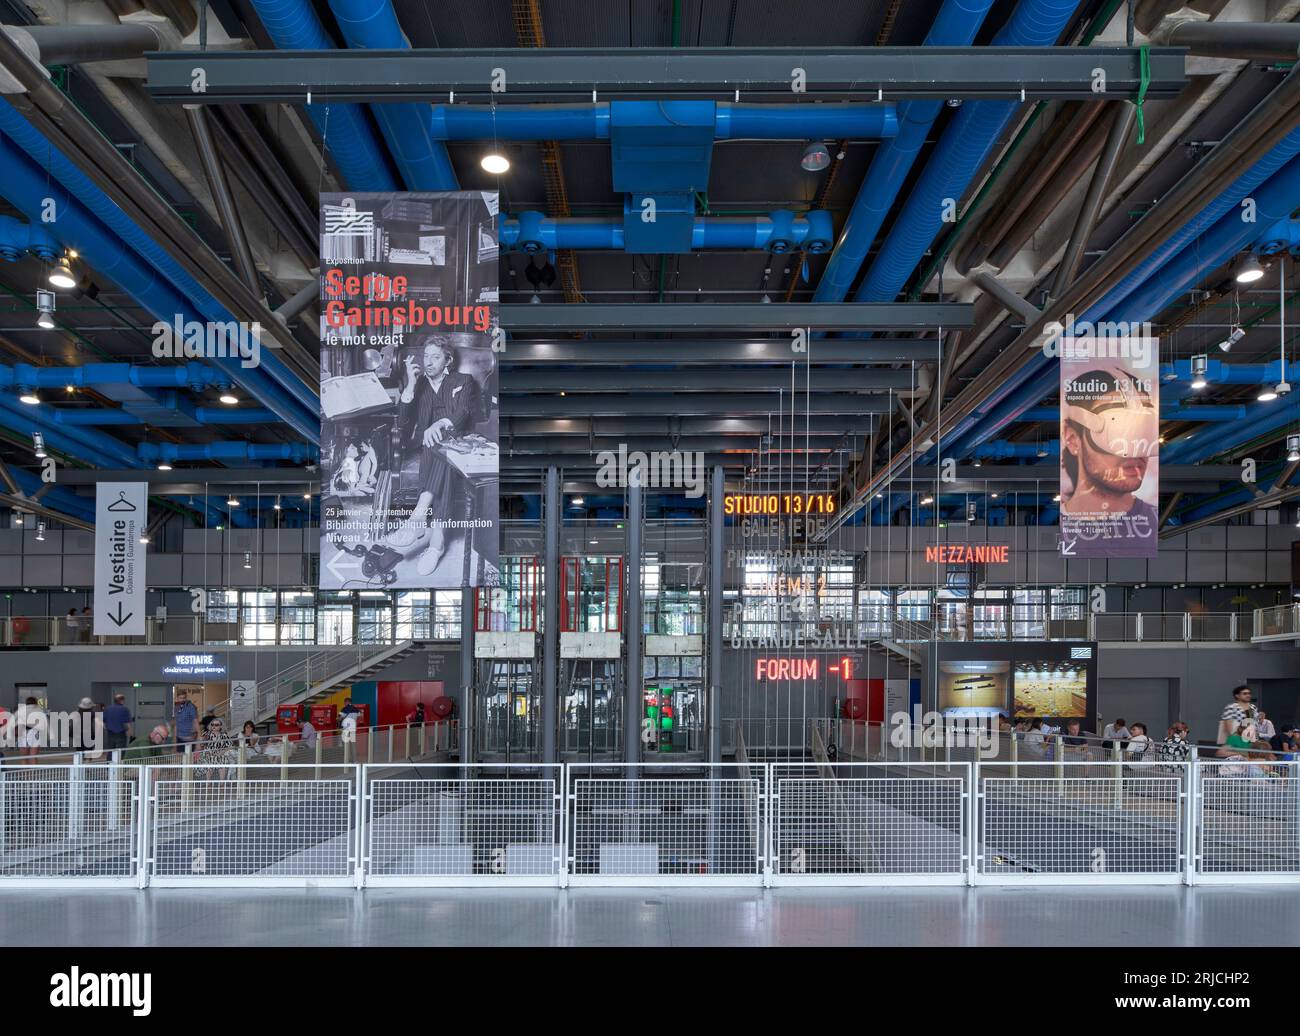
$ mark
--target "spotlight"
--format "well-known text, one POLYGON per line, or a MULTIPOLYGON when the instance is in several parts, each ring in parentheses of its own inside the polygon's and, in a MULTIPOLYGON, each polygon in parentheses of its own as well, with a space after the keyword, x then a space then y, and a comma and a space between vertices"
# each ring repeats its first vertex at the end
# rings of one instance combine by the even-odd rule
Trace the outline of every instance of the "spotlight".
POLYGON ((1229 352, 1235 344, 1245 337, 1246 331, 1239 326, 1235 326, 1227 337, 1222 341, 1218 343, 1218 348, 1224 352, 1229 352))
POLYGON ((1287 459, 1288 462, 1300 462, 1300 434, 1293 434, 1288 436, 1286 441, 1288 450, 1287 459))
POLYGON ((800 165, 805 171, 814 172, 823 170, 830 164, 831 156, 823 141, 812 141, 805 148, 800 160, 800 165))
POLYGON ((51 271, 48 277, 49 283, 59 288, 70 289, 76 286, 77 280, 71 269, 68 259, 64 257, 59 260, 51 271))
POLYGON ((214 527, 216 531, 223 531, 224 526, 220 522, 214 527))
POLYGON ((996 492, 992 492, 989 496, 993 499, 997 499, 1000 495, 996 492))
POLYGON ((303 499, 309 501, 312 499, 312 495, 310 491, 303 493, 303 499))
POLYGON ((75 392, 75 388, 72 384, 65 385, 65 393, 71 394, 75 392))
POLYGON ((13 525, 18 526, 23 526, 23 513, 15 509, 13 513, 13 525))
POLYGON ((1238 268, 1235 274, 1235 281, 1244 284, 1253 283, 1263 278, 1265 271, 1258 258, 1251 254, 1238 268))
POLYGON ((232 406, 239 404, 239 399, 231 390, 226 390, 221 393, 219 400, 223 405, 232 406))
POLYGON ((36 323, 39 328, 47 330, 52 329, 56 326, 53 316, 56 306, 56 297, 54 291, 39 288, 36 292, 36 307, 38 311, 38 315, 36 323))
POLYGON ((166 472, 172 470, 172 466, 165 461, 161 461, 157 466, 157 470, 166 472))
POLYGON ((281 510, 281 503, 280 498, 281 497, 277 496, 273 508, 276 512, 281 510))
POLYGON ((1208 357, 1204 353, 1192 357, 1191 361, 1192 377, 1190 384, 1192 388, 1199 391, 1207 386, 1206 374, 1208 363, 1208 357))
POLYGON ((226 502, 229 507, 237 507, 241 505, 239 501, 233 494, 228 497, 226 502))
POLYGON ((1275 400, 1280 396, 1276 386, 1266 386, 1258 393, 1257 400, 1260 402, 1270 402, 1275 400))
POLYGON ((39 459, 43 459, 48 455, 44 445, 43 434, 39 431, 34 431, 32 435, 34 451, 34 456, 39 459))
POLYGON ((510 167, 510 162, 503 154, 493 151, 483 155, 480 161, 481 167, 487 172, 494 175, 504 174, 510 167))
POLYGON ((572 504, 575 506, 582 506, 584 503, 584 497, 580 496, 576 496, 572 498, 572 504))
POLYGON ((982 467, 982 460, 976 457, 972 462, 972 466, 977 468, 982 467))
POLYGON ((38 521, 37 526, 37 530, 35 539, 38 541, 44 541, 45 535, 46 523, 43 521, 38 521))
POLYGON ((934 503, 934 497, 927 493, 921 498, 920 503, 923 506, 927 506, 934 503))
POLYGON ((139 542, 146 545, 150 542, 150 538, 147 533, 142 533, 139 538, 139 542))
POLYGON ((21 387, 19 397, 20 402, 29 405, 38 405, 40 401, 39 395, 35 389, 27 387, 21 387))
POLYGON ((243 560, 243 569, 252 569, 252 557, 251 552, 245 552, 243 560))
POLYGON ((1057 493, 1052 498, 1053 502, 1061 502, 1061 494, 1057 493))

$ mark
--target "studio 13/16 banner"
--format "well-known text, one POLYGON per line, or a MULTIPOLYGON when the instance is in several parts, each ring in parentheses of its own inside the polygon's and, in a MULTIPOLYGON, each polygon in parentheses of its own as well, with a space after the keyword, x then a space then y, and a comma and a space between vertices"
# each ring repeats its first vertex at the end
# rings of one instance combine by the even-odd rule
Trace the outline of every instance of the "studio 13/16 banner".
POLYGON ((1135 336, 1112 338, 1063 338, 1060 350, 1061 553, 1067 557, 1094 558, 1155 558, 1158 547, 1159 390, 1157 338, 1135 336))
POLYGON ((321 512, 320 585, 322 589, 451 588, 498 583, 498 370, 492 346, 498 296, 498 197, 496 192, 323 194, 321 204, 321 512))

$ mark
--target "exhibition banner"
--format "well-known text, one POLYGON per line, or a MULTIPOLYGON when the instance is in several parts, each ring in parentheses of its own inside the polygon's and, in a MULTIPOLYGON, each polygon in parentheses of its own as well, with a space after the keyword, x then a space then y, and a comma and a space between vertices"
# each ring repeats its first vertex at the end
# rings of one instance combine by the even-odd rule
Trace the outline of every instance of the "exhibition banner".
POLYGON ((95 567, 93 609, 93 632, 94 636, 141 635, 146 634, 146 546, 139 541, 146 528, 148 491, 147 483, 102 482, 96 485, 95 567))
POLYGON ((498 371, 494 344, 498 295, 498 195, 494 192, 322 194, 321 208, 321 529, 319 586, 323 589, 455 588, 498 583, 498 371))
POLYGON ((1157 340, 1150 336, 1105 338, 1062 338, 1060 350, 1060 545, 1062 556, 1085 558, 1154 558, 1158 547, 1159 390, 1157 340))

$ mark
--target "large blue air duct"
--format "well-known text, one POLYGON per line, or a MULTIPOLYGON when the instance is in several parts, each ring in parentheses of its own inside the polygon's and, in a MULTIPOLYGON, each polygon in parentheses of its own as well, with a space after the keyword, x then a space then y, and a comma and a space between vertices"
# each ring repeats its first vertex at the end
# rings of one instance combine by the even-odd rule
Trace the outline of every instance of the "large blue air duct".
POLYGON ((134 467, 139 464, 133 449, 110 435, 91 429, 66 426, 56 420, 56 410, 43 406, 30 406, 21 403, 9 395, 0 392, 0 424, 27 438, 34 431, 41 431, 47 446, 62 453, 79 458, 102 468, 134 467))
MULTIPOLYGON (((814 301, 841 302, 846 296, 899 193, 934 122, 944 106, 940 100, 905 101, 898 109, 898 132, 889 142, 878 148, 814 295, 814 301)), ((928 46, 963 46, 971 43, 982 25, 993 0, 946 0, 924 42, 928 46)))
MULTIPOLYGON (((407 188, 413 191, 457 190, 458 180, 445 146, 433 137, 431 130, 430 107, 426 104, 380 104, 371 109, 407 188)), ((350 48, 358 49, 399 50, 409 48, 410 44, 401 28, 391 0, 329 0, 329 5, 350 48)), ((309 7, 311 0, 298 0, 309 7)))
MULTIPOLYGON (((0 133, 0 167, 5 171, 0 180, 0 193, 33 222, 39 221, 47 199, 53 195, 58 205, 58 219, 47 226, 62 244, 84 254, 89 265, 119 286, 162 321, 170 323, 178 313, 194 319, 193 308, 172 283, 144 263, 139 256, 121 243, 61 185, 57 189, 46 174, 15 146, 8 136, 0 133)), ((319 437, 319 411, 311 412, 258 368, 243 368, 239 359, 208 361, 276 412, 298 432, 315 442, 319 437)), ((263 351, 262 366, 267 368, 280 362, 263 351)))
POLYGON ((140 443, 137 448, 139 459, 148 463, 184 461, 196 461, 239 462, 284 460, 300 464, 315 463, 319 460, 319 452, 315 447, 300 443, 278 444, 265 444, 234 441, 196 444, 159 443, 140 443))
MULTIPOLYGON (((55 198, 59 202, 75 200, 76 212, 87 212, 119 238, 101 254, 96 254, 92 267, 110 277, 112 257, 124 251, 122 241, 178 289, 206 321, 227 322, 233 317, 157 243, 140 229, 125 213, 7 102, 0 99, 0 155, 10 166, 19 163, 18 149, 25 153, 43 185, 52 176, 66 190, 66 199, 55 198)), ((275 391, 276 385, 300 402, 310 415, 319 415, 319 402, 316 395, 269 350, 263 350, 261 370, 245 370, 241 386, 270 405, 274 405, 268 395, 283 395, 275 391), (259 387, 263 382, 271 386, 264 392, 259 387)), ((170 323, 177 313, 189 313, 190 307, 160 313, 154 309, 155 316, 170 323)), ((61 210, 54 224, 49 225, 51 236, 64 217, 61 210)), ((40 218, 23 209, 36 224, 40 218)), ((23 182, 30 183, 30 174, 23 182)))
MULTIPOLYGON (((790 211, 777 211, 766 217, 694 217, 691 245, 693 249, 767 250, 778 254, 801 249, 815 254, 829 249, 833 231, 831 214, 823 210, 812 210, 799 217, 790 211)), ((524 211, 515 219, 502 220, 500 227, 500 241, 503 246, 534 254, 562 249, 623 251, 626 244, 624 220, 588 218, 556 219, 535 211, 524 211)))
POLYGON ((8 216, 0 216, 0 259, 9 262, 19 261, 25 254, 30 253, 43 260, 49 262, 56 259, 60 250, 57 241, 39 224, 27 223, 8 216))
MULTIPOLYGON (((385 152, 364 108, 350 104, 314 104, 306 105, 307 112, 319 130, 325 145, 349 188, 354 191, 393 191, 401 188, 385 161, 385 152)), ((250 0, 276 48, 286 50, 332 50, 336 48, 312 6, 311 0, 250 0)))
MULTIPOLYGON (((893 104, 823 103, 773 105, 699 101, 674 101, 673 105, 711 106, 716 140, 739 140, 872 139, 893 137, 899 132, 899 113, 893 104)), ((434 106, 432 110, 432 135, 437 139, 463 141, 576 141, 607 140, 611 138, 612 103, 581 105, 479 107, 471 106, 434 106)))
POLYGON ((1058 440, 1051 440, 1040 443, 1032 442, 1010 442, 1003 440, 993 440, 978 445, 970 452, 973 457, 985 459, 1039 458, 1059 455, 1060 444, 1058 440))
POLYGON ((95 504, 93 498, 82 497, 64 486, 45 484, 38 475, 13 466, 9 471, 22 492, 29 497, 38 492, 42 492, 40 503, 68 515, 93 523, 95 519, 95 504))
MULTIPOLYGON (((1013 100, 968 100, 950 121, 925 168, 854 297, 859 302, 894 301, 943 226, 945 203, 960 201, 974 177, 991 154, 1021 103, 1013 100)), ((994 46, 1053 46, 1079 4, 1079 0, 1023 0, 993 41, 994 46)))

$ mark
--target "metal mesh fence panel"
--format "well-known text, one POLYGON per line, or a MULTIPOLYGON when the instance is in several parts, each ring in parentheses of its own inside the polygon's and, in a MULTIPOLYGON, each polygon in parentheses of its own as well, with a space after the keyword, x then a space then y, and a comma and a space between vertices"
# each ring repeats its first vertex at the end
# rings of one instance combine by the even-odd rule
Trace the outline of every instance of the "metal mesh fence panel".
POLYGON ((576 878, 610 879, 647 878, 686 880, 708 877, 758 881, 763 874, 763 771, 745 778, 738 767, 715 767, 704 777, 700 767, 643 766, 636 776, 571 778, 570 819, 572 843, 571 874, 576 878))
POLYGON ((1300 875, 1300 763, 1275 761, 1218 760, 1202 762, 1199 767, 1199 840, 1197 870, 1201 875, 1300 875))
POLYGON ((943 772, 934 767, 910 768, 899 765, 863 764, 837 764, 814 767, 774 766, 773 872, 785 878, 850 877, 875 875, 964 877, 967 861, 965 843, 968 773, 965 765, 943 772))
POLYGON ((1018 777, 980 776, 979 875, 1030 879, 1035 875, 1088 876, 1100 882, 1134 876, 1177 878, 1184 868, 1184 774, 1169 767, 1103 764, 1072 766, 1070 775, 1060 775, 1051 764, 1023 765, 1018 777))
POLYGON ((139 808, 138 782, 135 773, 105 766, 30 766, 0 767, 0 881, 6 878, 41 879, 129 879, 138 873, 137 843, 139 808))
POLYGON ((428 878, 433 879, 476 878, 485 882, 557 877, 561 859, 560 767, 511 769, 498 766, 480 774, 457 767, 420 767, 415 773, 373 777, 366 771, 366 873, 371 878, 428 878))
POLYGON ((185 879, 199 884, 216 879, 322 879, 350 879, 355 872, 356 774, 344 768, 343 776, 285 780, 269 779, 264 770, 249 767, 260 778, 241 780, 219 776, 203 780, 170 779, 167 770, 151 774, 149 803, 152 819, 149 872, 152 878, 185 879))

